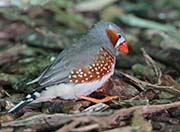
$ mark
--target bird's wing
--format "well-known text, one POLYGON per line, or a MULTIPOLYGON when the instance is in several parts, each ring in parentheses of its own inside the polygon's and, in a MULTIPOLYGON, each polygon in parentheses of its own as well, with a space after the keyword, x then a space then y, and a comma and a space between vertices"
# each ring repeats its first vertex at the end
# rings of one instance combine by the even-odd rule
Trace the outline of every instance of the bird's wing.
POLYGON ((114 55, 114 49, 112 45, 110 44, 110 40, 109 40, 105 31, 105 27, 108 27, 109 23, 102 21, 92 27, 86 34, 82 36, 80 40, 75 43, 71 45, 60 53, 56 60, 47 68, 45 72, 43 72, 39 78, 39 81, 38 81, 41 86, 47 86, 54 85, 60 83, 65 82, 65 83, 69 81, 68 77, 70 72, 75 69, 72 68, 80 68, 83 66, 88 66, 93 62, 94 58, 99 52, 102 47, 106 48, 107 49, 114 55))
POLYGON ((94 58, 98 53, 102 46, 96 39, 89 39, 84 36, 81 40, 76 43, 72 44, 69 48, 67 48, 61 52, 57 58, 46 70, 41 76, 39 79, 39 84, 42 86, 48 86, 64 82, 68 82, 69 81, 68 77, 71 71, 75 68, 79 68, 82 66, 87 66, 92 62, 94 58))

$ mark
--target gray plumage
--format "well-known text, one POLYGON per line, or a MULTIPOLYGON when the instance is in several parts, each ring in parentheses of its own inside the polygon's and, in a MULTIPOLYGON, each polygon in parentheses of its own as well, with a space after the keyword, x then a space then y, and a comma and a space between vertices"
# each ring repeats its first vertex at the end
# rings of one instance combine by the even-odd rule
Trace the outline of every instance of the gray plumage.
POLYGON ((112 28, 118 34, 125 38, 125 37, 121 29, 111 22, 101 21, 96 24, 86 33, 75 43, 71 45, 60 53, 54 62, 45 69, 39 77, 32 81, 27 84, 30 84, 38 82, 40 86, 39 88, 34 91, 30 94, 27 95, 26 98, 19 103, 7 112, 9 112, 14 113, 29 103, 37 101, 36 98, 40 99, 45 100, 52 97, 57 97, 59 96, 65 99, 72 99, 76 98, 76 94, 82 95, 86 94, 86 95, 94 91, 99 87, 103 85, 100 84, 103 83, 113 74, 114 69, 112 69, 112 73, 111 73, 104 78, 104 80, 102 79, 98 82, 96 81, 94 86, 92 82, 87 86, 90 86, 86 88, 83 85, 68 84, 69 82, 69 76, 71 71, 75 68, 79 69, 82 66, 88 67, 91 63, 92 64, 96 56, 102 48, 105 48, 114 58, 115 60, 116 51, 115 47, 112 44, 108 36, 107 37, 106 29, 108 28, 112 28), (58 87, 58 84, 62 84, 62 85, 58 87), (66 87, 68 90, 70 91, 66 91, 66 87), (49 89, 49 93, 48 95, 48 91, 49 89), (39 94, 42 93, 43 95, 39 94))
POLYGON ((79 68, 81 66, 87 66, 92 63, 92 62, 94 58, 99 52, 99 50, 103 47, 109 50, 109 51, 114 57, 116 51, 112 44, 111 43, 108 37, 107 38, 106 28, 109 28, 109 25, 114 26, 114 28, 118 30, 118 31, 122 31, 114 24, 109 22, 103 21, 101 21, 96 24, 84 35, 75 43, 71 45, 60 53, 57 58, 46 70, 46 71, 41 74, 39 79, 37 80, 41 86, 47 85, 48 86, 61 83, 63 82, 67 82, 69 81, 68 77, 70 72, 75 68, 79 68))

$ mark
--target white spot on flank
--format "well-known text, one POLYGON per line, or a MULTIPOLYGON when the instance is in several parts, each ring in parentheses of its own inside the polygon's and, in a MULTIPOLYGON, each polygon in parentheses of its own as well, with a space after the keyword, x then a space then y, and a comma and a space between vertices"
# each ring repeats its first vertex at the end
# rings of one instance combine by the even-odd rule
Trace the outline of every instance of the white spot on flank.
POLYGON ((88 79, 89 78, 85 78, 86 82, 88 79))
POLYGON ((96 74, 101 74, 98 72, 96 72, 96 74))
POLYGON ((78 83, 78 80, 75 80, 75 83, 78 83))
POLYGON ((77 76, 76 75, 72 75, 73 78, 77 78, 77 76))
POLYGON ((108 63, 106 63, 105 66, 108 66, 108 63))
POLYGON ((83 69, 79 69, 79 72, 83 71, 81 70, 83 69))
POLYGON ((85 78, 87 75, 85 72, 84 74, 85 78))
POLYGON ((83 76, 79 74, 80 75, 78 75, 81 79, 83 76))
POLYGON ((82 75, 84 73, 82 72, 78 73, 82 75))
POLYGON ((71 71, 71 74, 74 74, 74 71, 71 71))
POLYGON ((105 70, 107 70, 107 68, 105 67, 102 68, 105 70))

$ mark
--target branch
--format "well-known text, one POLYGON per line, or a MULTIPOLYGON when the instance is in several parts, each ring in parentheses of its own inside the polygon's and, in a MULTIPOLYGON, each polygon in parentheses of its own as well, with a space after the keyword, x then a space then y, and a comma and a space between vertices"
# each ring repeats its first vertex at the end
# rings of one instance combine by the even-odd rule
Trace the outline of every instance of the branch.
MULTIPOLYGON (((41 130, 41 131, 49 129, 51 130, 55 130, 61 127, 64 129, 59 129, 60 132, 60 130, 71 129, 75 129, 72 127, 74 127, 78 124, 82 123, 83 124, 91 123, 95 123, 97 128, 98 123, 100 127, 106 128, 110 127, 114 124, 118 124, 118 119, 125 116, 130 114, 135 111, 138 110, 142 111, 143 114, 148 114, 158 112, 162 110, 168 109, 171 108, 180 107, 180 101, 169 104, 153 105, 140 106, 136 106, 128 108, 121 109, 115 112, 114 114, 105 112, 86 113, 72 114, 55 114, 51 115, 43 114, 35 115, 27 118, 9 122, 3 123, 2 122, 1 126, 3 129, 8 128, 14 128, 14 129, 19 127, 20 128, 33 128, 33 129, 38 131, 41 130), (70 128, 63 126, 66 124, 73 121, 75 122, 68 125, 69 127, 70 128)), ((93 128, 95 127, 94 125, 93 128)))

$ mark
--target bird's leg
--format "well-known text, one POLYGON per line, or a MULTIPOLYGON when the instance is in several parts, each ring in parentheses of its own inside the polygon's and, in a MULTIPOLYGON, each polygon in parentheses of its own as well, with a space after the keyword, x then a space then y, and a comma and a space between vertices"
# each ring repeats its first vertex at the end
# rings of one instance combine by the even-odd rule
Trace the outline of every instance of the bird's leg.
MULTIPOLYGON (((101 99, 97 99, 92 97, 86 96, 81 96, 78 98, 83 99, 91 102, 98 103, 102 103, 107 102, 114 99, 121 98, 118 96, 111 96, 105 95, 105 97, 101 99)), ((101 93, 103 93, 105 90, 109 82, 109 80, 105 82, 101 87, 96 90, 96 92, 101 93)))
POLYGON ((98 92, 104 92, 109 83, 110 80, 107 80, 101 87, 96 90, 96 92, 100 93, 98 92))
POLYGON ((119 98, 119 96, 107 96, 102 99, 98 99, 86 96, 81 96, 78 98, 82 99, 95 103, 102 103, 110 101, 110 100, 119 98))

